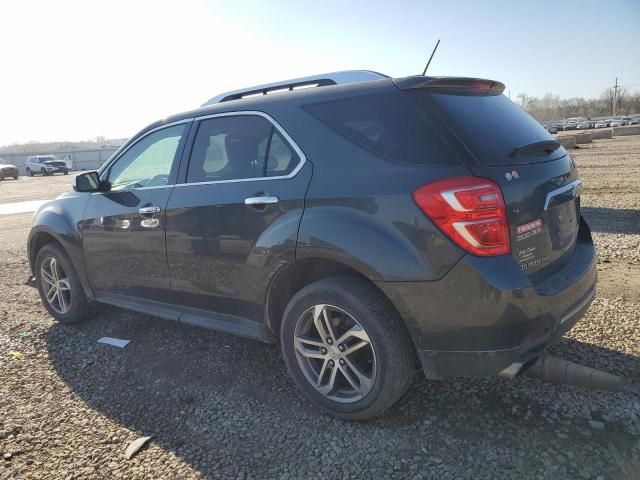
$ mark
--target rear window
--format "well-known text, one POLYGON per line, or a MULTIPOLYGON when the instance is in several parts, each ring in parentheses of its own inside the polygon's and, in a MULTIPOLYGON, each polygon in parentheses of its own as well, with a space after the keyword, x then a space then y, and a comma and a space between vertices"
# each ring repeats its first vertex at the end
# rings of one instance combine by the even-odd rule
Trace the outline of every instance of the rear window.
POLYGON ((566 153, 561 147, 549 155, 544 154, 515 158, 509 156, 516 148, 526 146, 537 142, 555 140, 542 125, 504 95, 487 95, 451 93, 438 93, 421 90, 414 90, 407 93, 417 101, 417 105, 426 108, 434 104, 446 121, 461 139, 472 151, 481 165, 504 165, 518 163, 531 163, 537 161, 546 161, 561 157, 566 153))
POLYGON ((360 96, 320 103, 305 105, 304 109, 332 129, 356 144, 378 156, 396 162, 418 165, 450 164, 452 160, 452 154, 438 134, 400 91, 394 91, 360 96))

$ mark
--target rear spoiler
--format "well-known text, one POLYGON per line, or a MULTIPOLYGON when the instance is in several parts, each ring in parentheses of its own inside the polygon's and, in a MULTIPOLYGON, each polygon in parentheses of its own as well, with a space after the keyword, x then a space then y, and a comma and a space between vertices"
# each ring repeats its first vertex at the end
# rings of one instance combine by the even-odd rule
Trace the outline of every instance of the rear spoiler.
POLYGON ((402 90, 419 89, 424 88, 433 89, 456 90, 464 90, 482 93, 502 94, 506 86, 500 82, 492 80, 476 78, 456 77, 437 77, 411 76, 393 80, 396 85, 402 90))

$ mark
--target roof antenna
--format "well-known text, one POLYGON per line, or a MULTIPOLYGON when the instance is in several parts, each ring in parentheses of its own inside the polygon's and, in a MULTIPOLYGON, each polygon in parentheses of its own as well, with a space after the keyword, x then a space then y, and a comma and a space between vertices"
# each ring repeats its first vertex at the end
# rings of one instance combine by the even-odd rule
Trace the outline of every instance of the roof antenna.
POLYGON ((426 66, 422 74, 423 77, 425 75, 428 68, 437 49, 439 45, 440 41, 440 39, 439 38, 433 50, 426 66))

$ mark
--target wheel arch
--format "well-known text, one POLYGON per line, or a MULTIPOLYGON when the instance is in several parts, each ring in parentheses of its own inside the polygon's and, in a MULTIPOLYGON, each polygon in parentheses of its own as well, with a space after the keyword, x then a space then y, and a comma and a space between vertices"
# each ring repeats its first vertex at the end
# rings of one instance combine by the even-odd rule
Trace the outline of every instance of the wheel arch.
POLYGON ((35 275, 35 263, 38 252, 46 245, 50 243, 57 243, 65 252, 64 246, 60 240, 51 232, 43 230, 40 230, 30 234, 28 246, 28 256, 32 275, 35 275))
POLYGON ((84 267, 84 257, 81 240, 76 222, 69 212, 54 203, 46 204, 37 211, 27 241, 27 253, 30 265, 31 275, 35 274, 35 263, 38 251, 45 245, 52 242, 57 243, 67 255, 76 271, 88 299, 94 300, 95 298, 89 284, 84 267))
POLYGON ((341 275, 355 277, 366 283, 378 292, 380 296, 393 309, 404 324, 404 320, 391 300, 376 284, 365 271, 358 269, 354 266, 332 259, 320 257, 307 257, 291 263, 279 270, 270 283, 267 291, 265 305, 265 322, 268 329, 275 335, 279 337, 282 318, 287 305, 293 296, 304 287, 324 278, 341 275))

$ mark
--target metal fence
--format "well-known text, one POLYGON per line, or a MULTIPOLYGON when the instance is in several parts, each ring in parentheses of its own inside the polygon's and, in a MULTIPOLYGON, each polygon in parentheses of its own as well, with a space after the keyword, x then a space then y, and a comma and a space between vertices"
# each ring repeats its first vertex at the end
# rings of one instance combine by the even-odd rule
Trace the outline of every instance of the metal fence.
MULTIPOLYGON (((64 152, 57 151, 53 154, 58 158, 66 161, 70 169, 75 170, 94 170, 101 166, 106 161, 110 158, 117 149, 113 148, 102 149, 64 152)), ((50 152, 42 152, 40 153, 18 154, 0 153, 0 158, 4 163, 8 163, 17 166, 21 175, 26 175, 25 163, 28 156, 52 154, 50 152)))

